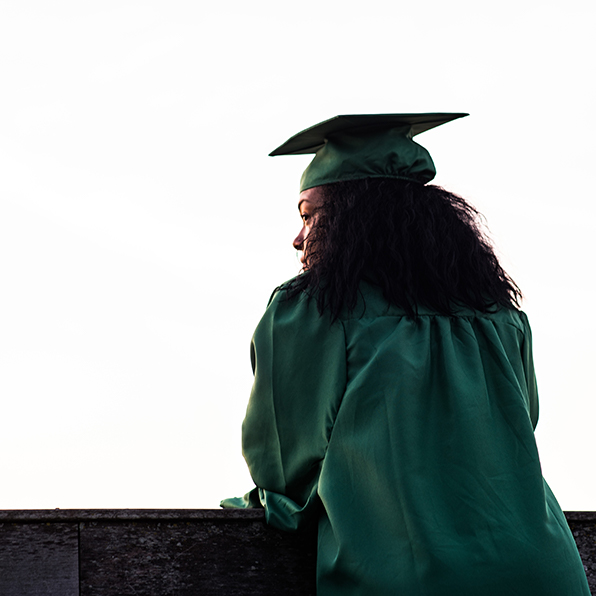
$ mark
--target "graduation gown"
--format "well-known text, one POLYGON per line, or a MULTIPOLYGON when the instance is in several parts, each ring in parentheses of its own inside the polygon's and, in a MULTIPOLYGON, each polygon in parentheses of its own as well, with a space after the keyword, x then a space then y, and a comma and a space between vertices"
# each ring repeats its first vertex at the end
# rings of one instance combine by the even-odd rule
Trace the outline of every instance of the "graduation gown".
POLYGON ((564 515, 543 477, 533 432, 539 416, 529 323, 524 313, 509 308, 488 314, 463 309, 448 317, 420 308, 418 319, 408 318, 401 309, 389 306, 378 289, 363 282, 359 308, 332 321, 329 314, 319 315, 315 301, 303 294, 288 300, 283 289, 275 293, 253 336, 251 355, 255 378, 243 428, 243 452, 257 488, 242 499, 226 499, 221 505, 228 507, 264 506, 268 523, 283 530, 296 530, 314 520, 318 523, 317 588, 318 595, 493 596, 590 596, 584 570, 564 515))

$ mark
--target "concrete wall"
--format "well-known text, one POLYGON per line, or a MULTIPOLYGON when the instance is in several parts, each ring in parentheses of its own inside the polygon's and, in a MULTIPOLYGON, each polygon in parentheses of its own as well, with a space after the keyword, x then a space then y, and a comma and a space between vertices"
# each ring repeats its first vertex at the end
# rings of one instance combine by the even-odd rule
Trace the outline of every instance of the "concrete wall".
MULTIPOLYGON (((302 535, 280 533, 264 524, 261 510, 26 510, 22 511, 0 511, 0 596, 164 596, 282 594, 307 596, 314 593, 316 542, 314 533, 302 535)), ((592 590, 596 595, 596 511, 566 514, 582 555, 592 590)))

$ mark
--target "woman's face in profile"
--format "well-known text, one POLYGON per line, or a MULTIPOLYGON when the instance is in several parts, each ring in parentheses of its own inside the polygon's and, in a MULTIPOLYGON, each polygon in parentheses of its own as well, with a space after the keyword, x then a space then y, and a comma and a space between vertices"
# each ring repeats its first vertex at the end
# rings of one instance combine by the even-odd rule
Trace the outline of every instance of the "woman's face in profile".
POLYGON ((323 199, 323 194, 320 187, 315 187, 310 189, 305 190, 300 193, 298 207, 302 223, 302 228, 300 232, 293 242, 293 246, 297 251, 301 251, 300 260, 303 265, 305 264, 305 254, 307 250, 307 239, 315 219, 315 210, 322 205, 323 199))

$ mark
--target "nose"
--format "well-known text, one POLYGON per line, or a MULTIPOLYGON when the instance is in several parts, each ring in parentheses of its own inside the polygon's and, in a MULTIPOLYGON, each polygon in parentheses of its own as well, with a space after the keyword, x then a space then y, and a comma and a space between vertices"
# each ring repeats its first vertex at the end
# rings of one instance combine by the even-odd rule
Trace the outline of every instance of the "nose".
POLYGON ((304 236, 304 228, 302 228, 300 232, 294 240, 293 243, 293 247, 297 250, 303 250, 304 236))

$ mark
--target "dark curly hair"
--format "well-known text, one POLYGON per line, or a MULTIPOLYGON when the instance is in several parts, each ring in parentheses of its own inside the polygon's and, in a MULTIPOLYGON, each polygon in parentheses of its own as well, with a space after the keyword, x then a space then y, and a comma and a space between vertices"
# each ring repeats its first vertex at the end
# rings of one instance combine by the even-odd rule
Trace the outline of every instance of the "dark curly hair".
POLYGON ((485 313, 497 307, 518 308, 522 297, 521 291, 500 265, 491 244, 482 230, 478 211, 463 199, 437 186, 389 178, 368 178, 360 180, 339 182, 322 186, 323 204, 314 212, 315 218, 308 237, 308 248, 305 254, 305 273, 294 279, 287 288, 289 298, 303 291, 316 298, 319 313, 329 310, 335 319, 344 307, 353 310, 356 306, 360 281, 365 280, 380 287, 387 301, 404 309, 408 316, 416 317, 418 308, 423 305, 443 314, 451 314, 456 306, 467 306, 485 313))

